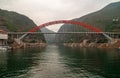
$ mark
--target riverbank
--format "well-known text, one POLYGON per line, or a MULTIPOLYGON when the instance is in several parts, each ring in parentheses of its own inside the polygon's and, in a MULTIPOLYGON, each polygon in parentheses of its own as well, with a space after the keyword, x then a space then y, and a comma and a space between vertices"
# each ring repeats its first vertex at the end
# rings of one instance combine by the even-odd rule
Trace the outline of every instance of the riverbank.
POLYGON ((62 44, 65 46, 72 47, 89 47, 102 48, 119 48, 120 46, 120 39, 114 39, 114 42, 112 43, 108 42, 110 43, 97 43, 93 42, 89 43, 88 40, 83 40, 83 42, 79 43, 66 43, 62 44))
POLYGON ((34 47, 46 47, 46 43, 24 43, 23 48, 27 48, 34 47))
POLYGON ((25 48, 38 47, 42 48, 46 47, 46 43, 25 43, 21 44, 13 43, 15 44, 11 44, 10 47, 13 49, 25 48))

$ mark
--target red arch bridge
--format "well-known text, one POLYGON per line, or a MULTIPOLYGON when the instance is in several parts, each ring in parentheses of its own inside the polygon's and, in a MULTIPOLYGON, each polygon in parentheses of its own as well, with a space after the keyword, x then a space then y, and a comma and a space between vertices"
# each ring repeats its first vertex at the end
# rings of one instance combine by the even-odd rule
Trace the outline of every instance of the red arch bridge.
MULTIPOLYGON (((59 21, 54 21, 45 23, 40 25, 33 28, 23 35, 16 40, 18 43, 19 43, 21 39, 22 39, 27 35, 30 33, 32 33, 40 29, 48 26, 51 25, 64 23, 69 24, 74 24, 80 26, 81 26, 90 30, 94 32, 103 34, 107 39, 112 41, 112 38, 106 34, 100 29, 91 25, 81 22, 70 20, 57 20, 59 21)), ((72 31, 71 33, 73 33, 72 31)))

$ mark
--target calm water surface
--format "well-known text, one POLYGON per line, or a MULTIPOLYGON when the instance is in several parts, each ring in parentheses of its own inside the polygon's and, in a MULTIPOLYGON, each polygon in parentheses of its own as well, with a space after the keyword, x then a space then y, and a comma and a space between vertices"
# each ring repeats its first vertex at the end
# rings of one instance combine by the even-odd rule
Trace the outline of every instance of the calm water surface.
POLYGON ((0 52, 0 78, 120 78, 120 51, 112 49, 97 49, 79 48, 75 48, 59 47, 54 45, 50 45, 43 49, 33 48, 25 49, 21 49, 13 51, 4 52, 0 52))

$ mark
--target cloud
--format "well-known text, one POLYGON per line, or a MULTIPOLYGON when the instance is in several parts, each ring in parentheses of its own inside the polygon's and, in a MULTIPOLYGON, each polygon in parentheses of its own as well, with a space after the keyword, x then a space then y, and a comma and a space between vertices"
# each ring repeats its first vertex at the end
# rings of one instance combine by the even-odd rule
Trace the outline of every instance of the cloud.
MULTIPOLYGON (((120 1, 120 0, 0 0, 0 8, 2 8, 8 10, 15 11, 19 13, 23 14, 29 17, 38 25, 49 21, 65 19, 71 19, 80 17, 87 14, 91 12, 93 12, 102 8, 108 4, 115 1, 120 1)), ((57 27, 50 27, 56 30, 57 27)))

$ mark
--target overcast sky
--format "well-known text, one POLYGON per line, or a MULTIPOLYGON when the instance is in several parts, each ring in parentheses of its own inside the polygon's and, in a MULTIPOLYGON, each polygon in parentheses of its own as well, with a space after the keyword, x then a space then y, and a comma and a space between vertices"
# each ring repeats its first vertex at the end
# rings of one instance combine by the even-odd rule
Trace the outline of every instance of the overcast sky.
MULTIPOLYGON (((115 2, 120 1, 120 0, 0 0, 0 8, 11 11, 15 11, 17 12, 25 15, 32 19, 37 25, 39 25, 49 21, 60 20, 68 19, 72 19, 77 18, 92 12, 99 10, 105 6, 112 2, 115 2)), ((56 27, 56 25, 54 26, 50 26, 48 27, 52 29, 53 30, 57 30, 59 28, 58 24, 56 27)))

